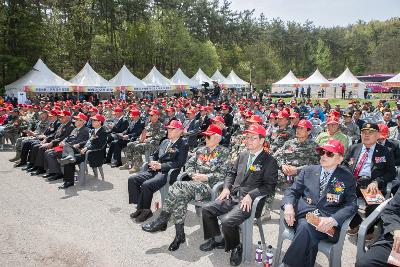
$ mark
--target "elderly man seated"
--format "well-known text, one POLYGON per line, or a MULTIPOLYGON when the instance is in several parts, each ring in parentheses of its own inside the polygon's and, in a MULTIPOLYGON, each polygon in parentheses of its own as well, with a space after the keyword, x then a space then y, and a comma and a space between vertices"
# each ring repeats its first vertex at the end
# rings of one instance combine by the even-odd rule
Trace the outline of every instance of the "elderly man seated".
POLYGON ((285 195, 282 201, 282 207, 284 210, 285 221, 289 227, 294 227, 295 231, 294 238, 287 251, 284 257, 282 266, 314 266, 315 261, 318 250, 318 243, 322 240, 329 240, 333 242, 337 242, 340 233, 339 229, 346 219, 350 218, 357 210, 356 183, 352 174, 346 168, 339 166, 343 160, 344 148, 343 144, 337 140, 329 140, 326 144, 317 148, 320 155, 320 165, 313 165, 304 167, 296 178, 292 186, 286 190, 285 195), (307 221, 306 216, 309 213, 320 217, 320 223, 315 227, 307 221), (332 237, 326 233, 333 228, 335 231, 332 237))

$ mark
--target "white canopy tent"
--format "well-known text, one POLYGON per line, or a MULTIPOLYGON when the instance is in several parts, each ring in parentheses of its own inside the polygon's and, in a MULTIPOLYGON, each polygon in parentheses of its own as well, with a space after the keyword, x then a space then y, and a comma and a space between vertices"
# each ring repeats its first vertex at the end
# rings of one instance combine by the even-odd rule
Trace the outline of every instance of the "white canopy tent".
POLYGON ((355 77, 349 69, 350 68, 346 68, 344 72, 338 77, 330 82, 331 87, 335 88, 333 89, 335 93, 334 94, 335 96, 340 94, 341 96, 341 87, 344 83, 346 86, 346 93, 352 92, 352 96, 355 97, 362 97, 365 89, 365 83, 362 82, 355 77))
POLYGON ((311 90, 311 96, 317 96, 321 90, 325 90, 324 97, 333 97, 333 90, 330 89, 332 88, 327 88, 331 85, 330 84, 329 80, 324 77, 317 68, 316 70, 311 76, 304 80, 300 82, 300 86, 303 86, 305 89, 305 94, 307 91, 308 86, 310 86, 311 90))
POLYGON ((390 87, 400 87, 400 73, 391 78, 381 83, 385 86, 390 87))
POLYGON ((226 79, 227 81, 227 87, 234 88, 247 88, 251 85, 249 83, 243 80, 232 70, 229 75, 228 75, 226 79))
POLYGON ((192 80, 201 84, 205 83, 206 81, 209 85, 209 88, 213 88, 213 86, 212 79, 210 78, 199 68, 197 72, 192 78, 192 80))
POLYGON ((11 96, 12 94, 15 96, 20 92, 35 92, 39 93, 56 92, 68 92, 72 91, 72 86, 73 84, 65 80, 57 75, 49 69, 41 59, 38 60, 32 69, 18 80, 10 84, 5 86, 5 91, 7 95, 11 96))
POLYGON ((74 77, 69 81, 75 85, 75 91, 80 92, 113 92, 113 88, 112 84, 101 76, 96 72, 95 72, 88 62, 87 62, 80 72, 74 77))
POLYGON ((197 88, 201 86, 201 85, 202 84, 195 80, 193 80, 187 77, 180 68, 179 68, 175 74, 170 80, 171 81, 173 85, 177 87, 177 89, 182 89, 197 88))
POLYGON ((148 75, 144 78, 141 80, 144 82, 148 85, 148 90, 152 91, 167 90, 171 90, 172 88, 172 84, 170 80, 164 76, 157 70, 155 66, 154 66, 148 75))
POLYGON ((274 93, 284 91, 288 89, 290 90, 294 90, 294 88, 299 87, 301 82, 294 74, 291 70, 290 70, 288 74, 280 80, 275 83, 273 83, 272 88, 272 93, 274 93))
POLYGON ((124 64, 123 66, 116 76, 115 76, 109 81, 113 86, 118 88, 121 91, 143 91, 147 89, 147 85, 141 80, 131 73, 129 69, 124 64))
POLYGON ((218 84, 222 87, 226 87, 226 86, 228 83, 227 79, 222 75, 218 69, 217 69, 215 73, 211 76, 211 79, 218 82, 218 84))

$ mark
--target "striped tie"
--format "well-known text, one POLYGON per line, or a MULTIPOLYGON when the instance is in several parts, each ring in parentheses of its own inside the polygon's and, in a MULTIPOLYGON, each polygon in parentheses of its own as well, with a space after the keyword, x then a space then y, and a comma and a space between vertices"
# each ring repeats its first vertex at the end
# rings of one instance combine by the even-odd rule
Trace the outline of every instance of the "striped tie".
POLYGON ((320 196, 321 198, 322 194, 324 191, 328 183, 330 174, 329 172, 323 172, 322 178, 320 182, 320 196))

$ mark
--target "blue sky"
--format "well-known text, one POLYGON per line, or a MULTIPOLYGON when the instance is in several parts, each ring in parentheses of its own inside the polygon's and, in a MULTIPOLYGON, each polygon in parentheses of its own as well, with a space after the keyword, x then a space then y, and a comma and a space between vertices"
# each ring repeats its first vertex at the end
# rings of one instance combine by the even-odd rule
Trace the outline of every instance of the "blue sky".
POLYGON ((231 8, 234 10, 255 9, 256 17, 263 12, 268 19, 280 17, 283 21, 293 20, 302 23, 308 20, 313 21, 316 26, 323 26, 327 27, 336 26, 346 26, 355 23, 360 19, 364 21, 377 20, 385 20, 394 17, 400 17, 400 0, 274 0, 232 0, 231 8))

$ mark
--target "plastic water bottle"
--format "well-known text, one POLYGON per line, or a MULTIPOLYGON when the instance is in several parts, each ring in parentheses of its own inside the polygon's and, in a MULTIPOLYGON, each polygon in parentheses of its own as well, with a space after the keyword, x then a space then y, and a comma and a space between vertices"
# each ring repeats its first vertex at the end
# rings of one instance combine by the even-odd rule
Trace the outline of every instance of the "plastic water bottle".
POLYGON ((272 266, 273 260, 273 252, 272 247, 273 246, 269 245, 266 250, 266 258, 270 266, 272 266))
POLYGON ((256 248, 255 257, 255 262, 261 264, 263 263, 263 249, 261 243, 261 241, 258 241, 258 244, 256 248))

